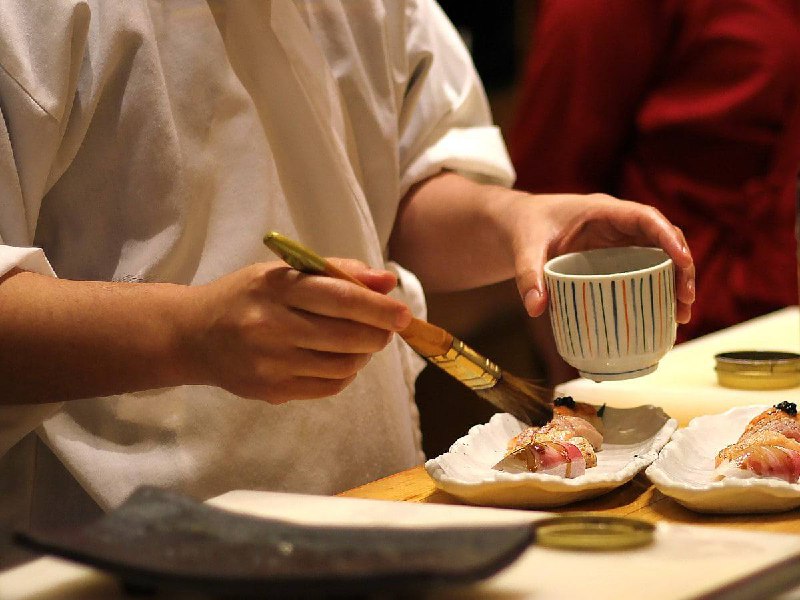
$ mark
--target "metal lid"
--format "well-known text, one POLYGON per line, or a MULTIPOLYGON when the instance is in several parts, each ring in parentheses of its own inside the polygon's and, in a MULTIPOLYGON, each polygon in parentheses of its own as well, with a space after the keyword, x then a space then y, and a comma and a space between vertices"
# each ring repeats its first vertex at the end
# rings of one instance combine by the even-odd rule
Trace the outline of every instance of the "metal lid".
POLYGON ((782 389, 794 387, 800 385, 800 355, 793 352, 744 350, 720 353, 715 356, 718 381, 722 386, 740 389, 782 389))
POLYGON ((655 527, 652 523, 632 518, 586 514, 572 514, 537 521, 534 525, 535 540, 537 544, 553 548, 594 551, 619 550, 639 547, 652 543, 654 539, 655 527))

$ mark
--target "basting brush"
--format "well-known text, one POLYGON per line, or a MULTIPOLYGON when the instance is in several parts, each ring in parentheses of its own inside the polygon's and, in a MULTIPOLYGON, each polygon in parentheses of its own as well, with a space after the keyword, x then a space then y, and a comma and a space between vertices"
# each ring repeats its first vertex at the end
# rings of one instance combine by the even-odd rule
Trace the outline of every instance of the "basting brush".
MULTIPOLYGON (((540 425, 550 420, 553 414, 552 389, 540 385, 530 380, 515 376, 503 370, 445 330, 430 323, 414 318, 409 326, 399 334, 417 353, 475 392, 480 397, 501 410, 530 425, 540 425)), ((306 247, 276 232, 270 232, 264 238, 264 244, 292 267, 302 272, 328 276, 349 281, 365 288, 363 283, 333 265, 306 247)))

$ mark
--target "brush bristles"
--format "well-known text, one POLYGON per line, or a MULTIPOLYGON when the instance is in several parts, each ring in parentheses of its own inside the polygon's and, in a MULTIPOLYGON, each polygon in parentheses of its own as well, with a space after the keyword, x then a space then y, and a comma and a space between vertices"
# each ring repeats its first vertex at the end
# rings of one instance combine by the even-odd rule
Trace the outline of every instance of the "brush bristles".
POLYGON ((518 377, 504 372, 499 380, 493 387, 480 390, 475 390, 477 394, 501 410, 510 414, 529 425, 542 425, 551 420, 553 416, 552 389, 538 384, 536 382, 518 377))

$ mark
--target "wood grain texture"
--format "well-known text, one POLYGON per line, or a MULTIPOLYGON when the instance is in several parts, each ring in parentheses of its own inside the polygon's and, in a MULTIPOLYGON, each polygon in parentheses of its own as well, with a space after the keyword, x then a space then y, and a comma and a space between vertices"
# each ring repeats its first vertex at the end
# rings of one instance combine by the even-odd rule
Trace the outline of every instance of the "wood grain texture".
MULTIPOLYGON (((685 508, 657 490, 642 473, 618 489, 594 499, 579 502, 563 507, 546 510, 559 513, 584 512, 633 517, 648 521, 715 526, 783 533, 800 534, 800 510, 772 514, 712 515, 696 513, 685 508)), ((448 504, 463 504, 458 499, 436 488, 434 481, 430 478, 422 465, 413 468, 339 494, 344 497, 413 502, 448 504)))

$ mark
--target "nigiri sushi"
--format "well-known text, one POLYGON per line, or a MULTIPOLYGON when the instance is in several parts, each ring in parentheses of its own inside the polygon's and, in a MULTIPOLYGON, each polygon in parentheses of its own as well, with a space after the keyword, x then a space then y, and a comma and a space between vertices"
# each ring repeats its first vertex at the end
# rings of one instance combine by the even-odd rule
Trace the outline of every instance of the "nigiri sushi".
POLYGON ((596 458, 590 444, 581 438, 574 438, 567 441, 557 441, 535 436, 529 443, 518 447, 506 455, 494 468, 501 471, 512 473, 532 472, 550 474, 567 478, 573 478, 582 475, 587 467, 587 457, 583 454, 588 451, 591 460, 596 465, 596 458))
POLYGON ((605 404, 599 407, 587 403, 577 402, 570 396, 562 396, 554 400, 554 406, 553 410, 554 414, 579 417, 589 422, 602 436, 604 433, 604 425, 602 420, 602 416, 605 410, 605 404))
POLYGON ((588 440, 596 451, 602 448, 603 436, 591 423, 581 417, 575 416, 555 414, 551 420, 539 429, 539 433, 557 434, 561 432, 569 437, 582 437, 588 440))
POLYGON ((504 472, 530 472, 554 474, 569 478, 578 476, 584 473, 586 468, 594 467, 597 463, 596 451, 602 447, 603 436, 597 427, 602 428, 602 420, 596 407, 581 403, 576 403, 570 396, 555 401, 553 418, 542 427, 528 427, 508 442, 506 456, 493 467, 504 472))
POLYGON ((800 441, 800 418, 798 418, 796 403, 784 401, 766 410, 755 417, 750 421, 746 427, 742 436, 742 440, 746 437, 756 432, 764 430, 777 432, 797 441, 800 441))
POLYGON ((795 484, 800 478, 800 441, 798 437, 796 404, 783 402, 759 414, 750 421, 737 442, 722 449, 715 459, 715 473, 717 478, 732 477, 742 478, 753 477, 765 477, 776 478, 795 484))
POLYGON ((716 467, 715 472, 718 478, 729 477, 745 478, 752 477, 768 477, 781 479, 790 483, 796 483, 800 477, 800 443, 779 433, 768 431, 760 431, 753 434, 743 441, 727 447, 720 452, 716 459, 716 467))
POLYGON ((554 407, 554 416, 550 421, 541 427, 528 427, 509 441, 507 450, 511 451, 530 442, 535 434, 546 433, 551 435, 553 439, 564 440, 573 437, 582 437, 588 440, 595 450, 600 450, 602 446, 604 429, 602 419, 598 414, 598 409, 591 405, 580 403, 575 403, 571 398, 567 397, 571 402, 572 406, 556 403, 554 407))

